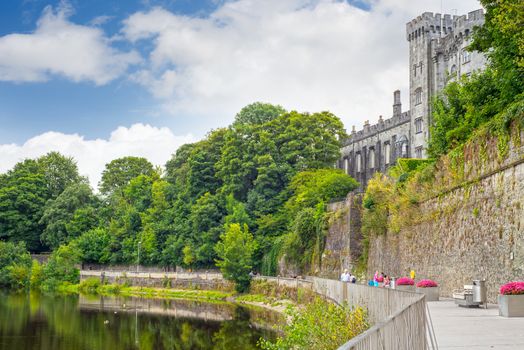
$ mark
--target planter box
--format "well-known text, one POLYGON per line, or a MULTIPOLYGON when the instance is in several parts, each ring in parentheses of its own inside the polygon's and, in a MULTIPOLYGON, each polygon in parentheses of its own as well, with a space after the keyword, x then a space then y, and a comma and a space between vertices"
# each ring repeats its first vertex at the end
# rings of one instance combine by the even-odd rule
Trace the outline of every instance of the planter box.
POLYGON ((524 295, 499 295, 498 297, 499 311, 499 315, 505 317, 524 317, 524 295))
POLYGON ((427 301, 439 301, 439 287, 427 287, 425 288, 416 288, 416 292, 419 293, 425 294, 426 300, 427 301))
POLYGON ((415 292, 415 285, 396 285, 395 288, 396 290, 412 292, 415 292))

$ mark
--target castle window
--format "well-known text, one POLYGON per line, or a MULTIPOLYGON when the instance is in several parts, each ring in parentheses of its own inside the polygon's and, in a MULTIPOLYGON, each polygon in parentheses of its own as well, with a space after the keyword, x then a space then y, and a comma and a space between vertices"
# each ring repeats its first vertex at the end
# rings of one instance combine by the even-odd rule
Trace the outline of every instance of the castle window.
POLYGON ((452 65, 451 69, 450 70, 450 77, 448 78, 454 79, 452 78, 456 78, 457 72, 457 67, 456 65, 452 65))
POLYGON ((389 143, 385 143, 384 146, 384 153, 385 163, 386 165, 390 164, 391 150, 391 148, 389 143))
POLYGON ((469 36, 470 32, 469 29, 466 29, 465 31, 465 35, 466 37, 469 36))
POLYGON ((344 158, 344 170, 345 174, 349 174, 349 160, 348 158, 344 158))
POLYGON ((433 33, 435 32, 435 28, 432 24, 430 27, 430 28, 433 33))
POLYGON ((408 156, 408 146, 407 141, 406 141, 402 143, 401 148, 401 153, 403 158, 407 158, 408 156))
POLYGON ((415 120, 415 131, 416 133, 420 133, 422 132, 422 128, 423 124, 422 118, 418 118, 416 119, 415 120))
POLYGON ((417 74, 417 65, 415 65, 417 64, 413 65, 413 72, 415 78, 417 74))
POLYGON ((467 63, 471 61, 471 53, 468 51, 464 49, 463 51, 462 49, 462 56, 463 64, 467 63))
POLYGON ((420 147, 416 147, 415 150, 415 157, 418 158, 422 158, 422 148, 423 150, 422 146, 418 146, 420 147))
POLYGON ((417 88, 415 91, 415 104, 421 104, 422 102, 422 90, 421 88, 417 88))
POLYGON ((360 173, 362 169, 362 160, 361 153, 357 153, 356 156, 356 169, 357 173, 360 173))
POLYGON ((370 169, 374 169, 375 167, 375 151, 374 149, 370 149, 369 152, 369 167, 370 169))

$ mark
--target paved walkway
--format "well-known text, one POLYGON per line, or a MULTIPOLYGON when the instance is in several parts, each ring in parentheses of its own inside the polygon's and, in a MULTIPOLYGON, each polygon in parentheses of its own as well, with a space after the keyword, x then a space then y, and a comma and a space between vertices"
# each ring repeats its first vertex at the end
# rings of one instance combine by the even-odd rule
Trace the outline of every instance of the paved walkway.
POLYGON ((444 350, 451 349, 472 349, 476 350, 493 349, 510 350, 524 349, 524 318, 506 318, 498 316, 498 306, 489 304, 488 309, 470 309, 459 307, 451 300, 444 300, 437 302, 427 302, 429 307, 438 344, 440 349, 444 350))

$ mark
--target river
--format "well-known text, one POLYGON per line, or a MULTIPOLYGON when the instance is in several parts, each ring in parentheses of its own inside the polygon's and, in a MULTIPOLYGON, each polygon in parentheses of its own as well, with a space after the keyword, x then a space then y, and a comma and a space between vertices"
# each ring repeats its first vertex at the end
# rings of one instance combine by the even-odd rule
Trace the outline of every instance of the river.
POLYGON ((273 325, 283 322, 281 315, 264 309, 247 307, 226 303, 206 303, 193 301, 91 296, 48 296, 37 294, 16 294, 0 293, 0 350, 129 350, 198 349, 243 350, 256 349, 259 338, 274 339, 277 334, 273 325))

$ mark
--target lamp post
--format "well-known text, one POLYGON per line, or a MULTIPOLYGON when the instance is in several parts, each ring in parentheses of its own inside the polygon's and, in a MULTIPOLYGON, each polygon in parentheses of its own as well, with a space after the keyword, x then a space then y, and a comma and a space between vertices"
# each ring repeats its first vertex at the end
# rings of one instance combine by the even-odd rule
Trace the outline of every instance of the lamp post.
POLYGON ((138 241, 138 258, 137 262, 136 271, 138 274, 139 270, 140 256, 140 249, 141 241, 138 241))

